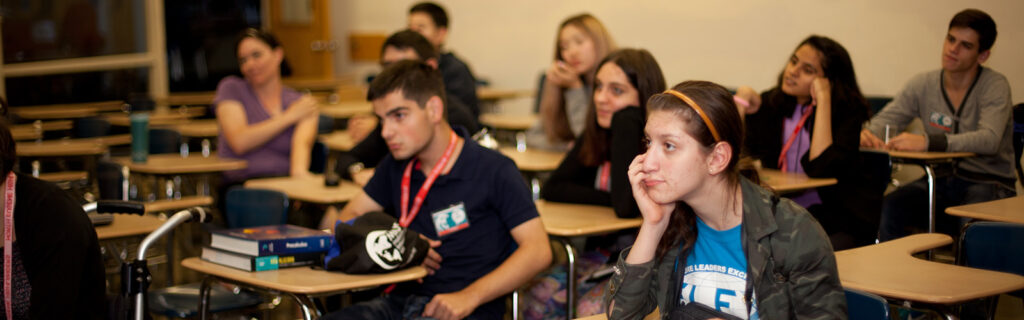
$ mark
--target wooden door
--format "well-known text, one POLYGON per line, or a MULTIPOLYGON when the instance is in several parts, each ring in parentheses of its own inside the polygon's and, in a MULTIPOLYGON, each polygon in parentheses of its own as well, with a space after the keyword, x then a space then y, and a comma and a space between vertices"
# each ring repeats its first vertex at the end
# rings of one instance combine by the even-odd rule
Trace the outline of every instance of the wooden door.
POLYGON ((334 53, 338 48, 338 42, 331 39, 329 19, 328 0, 271 0, 268 11, 269 21, 269 29, 278 37, 284 48, 286 57, 292 69, 292 74, 290 78, 298 80, 334 80, 334 53))

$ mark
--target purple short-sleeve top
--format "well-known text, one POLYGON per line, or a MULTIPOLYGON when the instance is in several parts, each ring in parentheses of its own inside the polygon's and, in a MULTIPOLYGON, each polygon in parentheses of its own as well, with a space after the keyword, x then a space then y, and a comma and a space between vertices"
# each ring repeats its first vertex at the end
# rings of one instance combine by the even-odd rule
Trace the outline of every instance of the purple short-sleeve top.
MULTIPOLYGON (((224 172, 225 182, 229 183, 242 181, 253 178, 272 176, 284 176, 290 174, 290 156, 295 125, 292 125, 264 144, 243 154, 236 154, 229 146, 225 136, 222 131, 218 137, 218 152, 220 157, 242 159, 248 161, 248 166, 244 169, 224 172)), ((268 120, 270 116, 263 107, 251 85, 243 79, 236 76, 229 76, 221 80, 217 88, 213 103, 215 109, 222 101, 231 100, 238 101, 243 107, 249 126, 268 120)), ((290 88, 284 87, 281 94, 282 104, 282 110, 287 110, 293 102, 300 98, 301 94, 290 88)))

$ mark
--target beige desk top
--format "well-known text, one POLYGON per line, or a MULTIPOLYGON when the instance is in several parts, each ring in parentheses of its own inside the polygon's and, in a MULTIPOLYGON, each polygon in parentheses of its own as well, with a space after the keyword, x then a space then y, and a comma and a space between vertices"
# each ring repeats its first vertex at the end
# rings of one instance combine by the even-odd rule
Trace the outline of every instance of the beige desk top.
POLYGON ((185 123, 174 125, 173 128, 184 136, 189 137, 203 138, 212 137, 217 137, 219 133, 219 125, 215 119, 205 119, 203 120, 192 120, 185 123))
POLYGON ((332 104, 325 104, 320 106, 320 113, 329 117, 343 119, 352 117, 361 114, 369 114, 373 112, 373 108, 371 103, 366 101, 355 100, 353 101, 343 101, 332 104))
POLYGON ((343 130, 338 130, 331 133, 318 136, 320 141, 331 150, 340 151, 347 151, 354 147, 357 142, 352 140, 347 131, 343 130))
POLYGON ((500 147, 499 150, 502 154, 512 159, 521 171, 531 171, 535 172, 550 171, 557 169, 565 155, 564 153, 528 148, 522 152, 517 151, 514 147, 500 147))
POLYGON ((168 105, 202 105, 211 104, 215 95, 215 91, 203 91, 201 92, 182 92, 169 94, 162 102, 168 105))
POLYGON ((154 216, 145 215, 143 216, 123 214, 116 214, 111 224, 95 227, 96 232, 99 240, 141 235, 150 233, 154 231, 165 222, 154 216))
MULTIPOLYGON (((191 107, 184 110, 177 108, 172 110, 158 109, 149 115, 148 125, 151 127, 156 126, 171 126, 188 123, 189 119, 205 114, 205 108, 191 107)), ((104 118, 109 121, 111 125, 122 126, 131 126, 130 114, 122 113, 115 113, 105 114, 104 118)))
POLYGON ((120 134, 118 135, 113 135, 96 137, 90 138, 68 139, 74 141, 91 142, 106 146, 122 145, 126 145, 130 144, 132 140, 130 134, 120 134))
POLYGON ((121 101, 103 101, 96 102, 69 104, 41 105, 35 106, 12 107, 11 111, 23 118, 28 119, 56 119, 79 118, 92 116, 102 111, 108 111, 119 110, 124 102, 121 101))
POLYGON ((48 140, 39 142, 31 141, 17 143, 16 148, 18 157, 48 157, 71 156, 77 156, 98 155, 103 153, 107 150, 107 146, 93 139, 61 139, 59 140, 48 140))
POLYGON ((547 233, 551 235, 568 237, 598 234, 639 227, 642 222, 642 218, 624 219, 618 218, 611 207, 552 202, 538 199, 535 203, 547 233))
POLYGON ((312 176, 294 177, 285 177, 254 179, 246 181, 244 185, 247 188, 255 188, 275 190, 285 193, 291 199, 315 203, 328 204, 347 202, 358 194, 362 190, 361 187, 349 181, 342 180, 337 187, 329 187, 324 185, 324 177, 321 175, 310 175, 312 176))
POLYGON ((769 186, 777 192, 782 193, 797 191, 814 188, 833 185, 837 183, 837 179, 833 178, 809 178, 806 174, 798 173, 788 173, 772 169, 762 169, 758 171, 761 181, 769 186))
POLYGON ((117 157, 113 159, 115 162, 128 167, 130 171, 139 173, 156 174, 178 174, 201 173, 208 173, 242 169, 247 168, 247 164, 246 160, 221 158, 214 154, 209 157, 204 157, 196 155, 184 158, 176 154, 152 154, 147 157, 147 162, 143 163, 136 163, 131 161, 130 157, 117 157))
POLYGON ((480 123, 493 127, 496 129, 523 131, 529 129, 537 122, 538 118, 537 114, 505 114, 485 113, 480 115, 480 123))
POLYGON ((72 181, 84 180, 88 178, 88 173, 84 171, 62 171, 60 172, 39 173, 38 179, 51 182, 72 181))
POLYGON ((485 87, 481 87, 477 89, 477 94, 479 99, 485 101, 490 101, 506 99, 510 99, 524 97, 529 97, 534 94, 534 90, 521 90, 505 89, 485 87))
POLYGON ((923 152, 901 151, 896 151, 879 149, 861 148, 860 151, 865 152, 888 153, 890 157, 899 159, 922 160, 938 160, 971 157, 975 156, 975 154, 970 152, 923 152))
MULTIPOLYGON (((40 129, 43 131, 47 131, 68 130, 72 129, 72 121, 68 120, 56 120, 54 121, 40 121, 40 129)), ((21 124, 15 125, 10 126, 12 130, 19 129, 23 129, 34 130, 36 126, 32 123, 25 124, 21 124)))
POLYGON ((952 215, 992 221, 1007 222, 1024 224, 1024 196, 1018 195, 1018 196, 997 200, 960 206, 950 207, 946 209, 946 213, 952 215))
POLYGON ((176 211, 198 206, 209 206, 213 204, 213 198, 209 196, 186 196, 179 199, 164 199, 151 202, 145 203, 145 210, 147 213, 166 212, 176 211))
POLYGON ((953 241, 948 235, 933 234, 917 234, 895 240, 858 248, 840 251, 835 253, 842 286, 877 294, 885 297, 937 304, 951 304, 1017 290, 1024 288, 1024 277, 1017 275, 928 261, 912 257, 911 254, 949 244, 953 241))
POLYGON ((426 276, 426 269, 418 266, 385 274, 361 275, 353 275, 322 270, 315 270, 308 267, 298 267, 256 272, 250 272, 237 269, 202 260, 196 256, 184 259, 181 263, 183 267, 219 277, 252 285, 280 291, 300 294, 317 295, 344 291, 413 280, 426 276))
POLYGON ((21 127, 24 125, 14 125, 11 129, 12 138, 16 141, 31 140, 35 140, 41 138, 42 136, 40 132, 31 127, 21 127))

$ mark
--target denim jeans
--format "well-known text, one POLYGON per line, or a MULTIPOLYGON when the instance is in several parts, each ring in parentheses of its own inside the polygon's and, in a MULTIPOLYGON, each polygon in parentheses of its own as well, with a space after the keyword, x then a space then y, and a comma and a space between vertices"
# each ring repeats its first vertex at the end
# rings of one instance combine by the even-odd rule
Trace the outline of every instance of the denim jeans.
MULTIPOLYGON (((926 228, 928 219, 928 189, 927 178, 922 178, 898 189, 888 195, 884 198, 879 229, 879 241, 886 241, 902 237, 910 234, 909 227, 926 228)), ((963 222, 944 213, 947 207, 994 200, 1015 196, 1016 191, 996 182, 980 182, 970 181, 956 176, 936 177, 936 206, 935 210, 936 224, 936 232, 944 231, 955 236, 963 222), (944 223, 941 229, 940 222, 944 223)))

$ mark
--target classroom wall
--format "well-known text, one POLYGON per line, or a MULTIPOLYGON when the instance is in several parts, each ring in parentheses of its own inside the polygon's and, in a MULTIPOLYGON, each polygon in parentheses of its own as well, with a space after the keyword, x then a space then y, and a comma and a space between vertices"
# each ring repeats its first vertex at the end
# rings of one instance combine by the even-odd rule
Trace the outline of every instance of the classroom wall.
MULTIPOLYGON (((535 88, 538 76, 552 61, 557 26, 565 17, 587 11, 604 22, 620 46, 647 48, 658 59, 670 85, 688 79, 710 80, 729 86, 750 85, 759 90, 770 88, 795 46, 811 33, 832 37, 845 46, 852 56, 862 91, 869 95, 894 95, 914 74, 939 68, 942 43, 950 18, 965 7, 974 7, 986 11, 996 20, 999 34, 987 65, 1007 76, 1013 90, 1014 102, 1024 102, 1024 18, 1024 0, 988 0, 978 1, 926 0, 891 1, 877 0, 843 1, 804 0, 782 1, 692 1, 523 0, 513 1, 439 0, 448 10, 451 21, 448 47, 469 64, 477 77, 489 79, 493 86, 510 89, 535 88)), ((417 1, 395 0, 333 0, 332 16, 336 35, 346 35, 351 31, 390 33, 404 27, 408 8, 417 1)), ((364 76, 377 70, 375 65, 348 62, 346 57, 339 57, 338 72, 364 76)))

